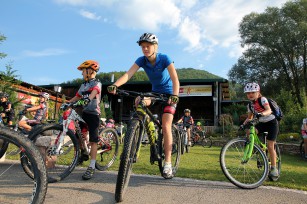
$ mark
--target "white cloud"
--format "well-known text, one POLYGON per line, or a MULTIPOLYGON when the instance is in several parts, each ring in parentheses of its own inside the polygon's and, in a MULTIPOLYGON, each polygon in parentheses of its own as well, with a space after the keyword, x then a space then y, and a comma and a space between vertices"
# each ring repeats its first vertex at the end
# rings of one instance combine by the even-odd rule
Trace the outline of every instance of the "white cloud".
POLYGON ((176 5, 170 0, 134 0, 127 3, 120 3, 117 5, 117 15, 115 18, 116 21, 121 28, 129 28, 147 30, 154 31, 158 31, 161 26, 166 26, 170 28, 176 28, 180 21, 180 11, 176 5))
POLYGON ((80 11, 80 15, 86 18, 93 20, 100 20, 101 18, 101 16, 97 16, 96 14, 83 9, 81 10, 80 11))
POLYGON ((191 21, 189 17, 186 17, 183 21, 179 27, 179 38, 186 40, 189 44, 189 45, 186 49, 190 51, 202 49, 201 39, 201 35, 200 30, 201 30, 199 26, 195 21, 191 21))
MULTIPOLYGON (((252 12, 263 12, 269 6, 275 6, 280 7, 288 0, 264 0, 266 1, 252 0, 247 1, 245 0, 213 0, 209 1, 193 0, 53 0, 59 4, 66 4, 74 6, 93 7, 98 11, 104 12, 104 9, 108 9, 108 13, 112 15, 107 17, 112 19, 121 29, 135 29, 146 30, 149 32, 160 32, 163 28, 177 32, 177 42, 187 44, 185 50, 189 51, 198 50, 209 50, 212 54, 214 47, 219 46, 230 50, 229 56, 237 56, 239 43, 238 27, 240 22, 244 16, 252 12)), ((84 12, 84 16, 93 19, 101 18, 93 13, 89 13, 84 12)))
POLYGON ((53 56, 66 54, 69 52, 67 51, 62 49, 58 49, 50 48, 49 49, 45 49, 40 51, 36 51, 26 50, 22 52, 23 55, 27 57, 38 57, 53 56))

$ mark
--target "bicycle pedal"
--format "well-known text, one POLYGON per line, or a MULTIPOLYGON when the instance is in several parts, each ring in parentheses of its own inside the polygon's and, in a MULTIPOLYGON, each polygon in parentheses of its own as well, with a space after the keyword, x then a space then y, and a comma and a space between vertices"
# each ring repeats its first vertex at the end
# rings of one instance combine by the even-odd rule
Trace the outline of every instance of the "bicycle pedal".
POLYGON ((84 154, 82 155, 81 156, 82 160, 84 161, 88 161, 89 159, 89 155, 84 154))

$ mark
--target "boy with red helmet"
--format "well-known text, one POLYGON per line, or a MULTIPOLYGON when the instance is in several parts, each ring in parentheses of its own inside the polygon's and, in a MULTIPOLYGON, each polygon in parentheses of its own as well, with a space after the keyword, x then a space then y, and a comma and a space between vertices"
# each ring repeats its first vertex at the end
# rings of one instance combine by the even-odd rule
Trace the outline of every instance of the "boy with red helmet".
MULTIPOLYGON (((89 166, 86 171, 82 176, 83 180, 87 180, 92 178, 95 171, 95 167, 97 151, 98 134, 100 122, 100 115, 101 87, 101 83, 97 78, 96 80, 96 75, 99 70, 99 66, 98 62, 91 60, 87 60, 81 64, 78 68, 78 70, 82 71, 82 74, 85 81, 81 86, 76 94, 72 99, 67 102, 70 103, 77 101, 78 105, 83 105, 82 117, 86 124, 80 124, 82 130, 87 125, 89 133, 89 140, 91 148, 90 155, 90 162, 89 166)), ((87 131, 82 133, 87 135, 87 131)))

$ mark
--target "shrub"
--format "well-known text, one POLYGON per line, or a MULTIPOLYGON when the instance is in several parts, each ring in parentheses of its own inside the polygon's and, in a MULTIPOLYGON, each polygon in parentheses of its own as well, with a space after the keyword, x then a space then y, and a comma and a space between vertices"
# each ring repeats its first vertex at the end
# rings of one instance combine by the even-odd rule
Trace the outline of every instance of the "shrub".
POLYGON ((289 142, 298 143, 301 139, 301 134, 299 133, 285 133, 283 134, 279 134, 277 138, 277 142, 289 142))

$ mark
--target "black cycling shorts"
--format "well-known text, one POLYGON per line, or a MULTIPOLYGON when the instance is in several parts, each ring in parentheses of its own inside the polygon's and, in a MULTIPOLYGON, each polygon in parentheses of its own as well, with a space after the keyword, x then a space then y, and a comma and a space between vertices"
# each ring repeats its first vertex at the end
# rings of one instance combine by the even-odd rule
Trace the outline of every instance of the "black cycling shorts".
POLYGON ((264 123, 258 123, 255 127, 258 131, 258 133, 268 132, 268 134, 267 139, 272 141, 276 141, 277 136, 279 132, 279 125, 277 120, 275 119, 272 120, 264 123))
MULTIPOLYGON (((100 121, 100 117, 101 116, 97 115, 90 114, 83 112, 82 117, 84 121, 85 121, 88 128, 89 134, 89 141, 97 143, 98 142, 99 130, 100 121)), ((80 123, 81 130, 83 126, 84 127, 85 124, 80 123)))

